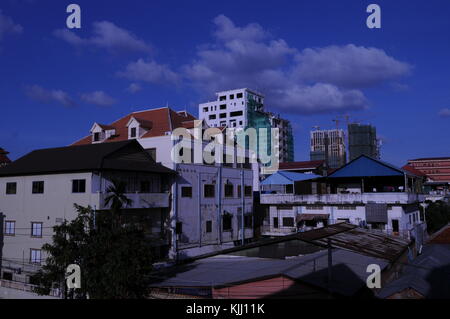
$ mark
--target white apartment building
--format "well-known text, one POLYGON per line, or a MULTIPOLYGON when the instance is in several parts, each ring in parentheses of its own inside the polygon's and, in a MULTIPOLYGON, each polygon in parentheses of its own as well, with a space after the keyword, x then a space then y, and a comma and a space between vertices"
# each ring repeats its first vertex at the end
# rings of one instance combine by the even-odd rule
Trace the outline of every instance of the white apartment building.
POLYGON ((262 234, 268 236, 279 236, 324 226, 344 221, 366 228, 408 238, 414 237, 418 245, 422 244, 426 235, 426 223, 419 210, 419 204, 424 201, 424 196, 420 193, 421 187, 421 178, 401 169, 365 156, 361 156, 333 173, 326 177, 311 176, 307 174, 280 171, 263 181, 261 187, 261 205, 265 206, 265 217, 262 234))
MULTIPOLYGON (((131 113, 109 125, 94 123, 88 136, 75 143, 75 145, 102 143, 120 140, 137 140, 156 162, 178 172, 178 176, 171 189, 172 199, 170 211, 172 238, 170 256, 174 258, 186 258, 231 247, 253 238, 253 195, 253 191, 259 190, 258 163, 249 163, 249 152, 228 145, 224 150, 228 163, 220 164, 219 153, 214 155, 214 163, 208 164, 194 152, 189 155, 185 154, 199 146, 201 151, 209 144, 200 138, 209 127, 204 121, 200 121, 185 111, 176 112, 167 107, 131 113), (190 163, 175 163, 172 151, 176 143, 185 147, 177 154, 190 159, 190 163), (186 140, 173 140, 172 133, 178 128, 184 128, 194 138, 186 140), (244 158, 242 163, 237 163, 238 157, 244 158)), ((222 134, 223 129, 215 128, 216 134, 222 134)))
POLYGON ((165 230, 169 215, 170 201, 169 190, 175 178, 176 172, 154 162, 136 141, 122 141, 122 142, 76 146, 38 150, 31 152, 0 170, 0 211, 4 216, 4 243, 1 275, 3 279, 30 283, 33 275, 45 260, 46 256, 41 246, 52 241, 53 227, 65 221, 73 220, 77 215, 74 205, 90 206, 99 213, 108 208, 105 204, 105 199, 108 195, 107 189, 115 179, 126 182, 126 196, 133 201, 130 205, 124 208, 126 218, 138 217, 146 226, 145 230, 152 241, 153 252, 155 257, 166 255, 170 245, 170 237, 165 230))
MULTIPOLYGON (((242 129, 254 128, 258 131, 259 127, 268 129, 275 128, 279 128, 279 162, 286 162, 294 160, 294 146, 293 141, 292 128, 289 121, 281 118, 280 115, 265 111, 264 106, 264 97, 262 94, 246 88, 217 92, 215 101, 208 102, 199 104, 199 119, 204 121, 211 127, 244 128, 242 129)), ((257 135, 262 139, 270 145, 271 141, 268 136, 263 136, 257 135)))

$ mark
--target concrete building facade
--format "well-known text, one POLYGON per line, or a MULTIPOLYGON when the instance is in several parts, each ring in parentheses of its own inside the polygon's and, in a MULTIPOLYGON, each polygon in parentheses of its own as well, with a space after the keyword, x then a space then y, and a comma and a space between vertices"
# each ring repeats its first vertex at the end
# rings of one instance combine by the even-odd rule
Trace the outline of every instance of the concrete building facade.
POLYGON ((315 130, 310 132, 310 161, 318 161, 322 160, 325 161, 327 167, 332 168, 338 168, 346 164, 346 155, 345 134, 343 130, 339 129, 335 129, 333 130, 315 130))

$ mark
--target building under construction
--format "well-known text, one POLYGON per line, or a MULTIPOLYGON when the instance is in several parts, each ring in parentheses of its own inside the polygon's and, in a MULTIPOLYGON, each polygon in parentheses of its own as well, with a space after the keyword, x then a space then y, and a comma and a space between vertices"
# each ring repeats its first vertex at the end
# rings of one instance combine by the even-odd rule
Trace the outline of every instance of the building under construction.
POLYGON ((379 141, 377 138, 376 127, 370 125, 366 125, 354 123, 348 125, 348 137, 349 157, 349 161, 350 161, 362 155, 365 155, 376 159, 380 159, 380 148, 379 141))

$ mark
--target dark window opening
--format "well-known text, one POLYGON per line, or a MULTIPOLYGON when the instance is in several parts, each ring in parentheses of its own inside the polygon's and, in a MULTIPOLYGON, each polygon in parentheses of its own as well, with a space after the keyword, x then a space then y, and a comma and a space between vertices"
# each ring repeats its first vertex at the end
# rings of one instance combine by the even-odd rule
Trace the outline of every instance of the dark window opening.
POLYGON ((237 93, 237 97, 236 95, 237 98, 242 98, 243 97, 243 93, 237 93))
POLYGON ((291 194, 295 191, 293 191, 293 186, 292 184, 288 184, 287 186, 286 184, 286 193, 291 194))
POLYGON ((8 182, 10 183, 6 183, 6 194, 16 194, 17 190, 17 183, 15 182, 8 182))
POLYGON ((222 110, 226 109, 226 104, 222 104, 221 106, 220 104, 220 109, 222 110))
POLYGON ((290 217, 283 217, 283 226, 286 227, 293 227, 294 225, 294 218, 290 217))
POLYGON ((225 197, 233 197, 233 184, 225 184, 225 197))
POLYGON ((244 227, 247 228, 252 228, 252 219, 253 219, 251 214, 248 214, 244 215, 244 227))
POLYGON ((231 94, 229 97, 229 99, 234 99, 234 94, 231 94))
POLYGON ((220 96, 219 101, 222 101, 226 100, 226 96, 220 96))
POLYGON ((12 281, 13 279, 13 274, 10 272, 3 272, 3 274, 2 279, 12 281))
POLYGON ((212 231, 212 221, 206 221, 206 233, 211 233, 212 231))
POLYGON ((225 113, 221 113, 219 117, 222 118, 226 118, 227 114, 225 113))
POLYGON ((35 194, 40 194, 44 193, 44 181, 36 181, 32 183, 32 193, 35 194))
POLYGON ((232 215, 227 213, 228 214, 224 214, 222 219, 223 221, 223 229, 224 231, 228 231, 232 229, 232 215))
POLYGON ((231 112, 230 115, 232 117, 242 116, 243 114, 243 112, 241 111, 233 111, 235 112, 231 112))
POLYGON ((278 217, 274 217, 273 220, 273 227, 275 228, 279 228, 278 217))
POLYGON ((72 180, 72 193, 85 193, 86 189, 86 180, 84 179, 80 180, 72 180))
POLYGON ((132 138, 136 137, 136 128, 131 128, 130 135, 131 139, 132 138))
POLYGON ((156 160, 156 148, 149 148, 151 149, 146 149, 146 151, 151 157, 155 162, 156 160))
POLYGON ((192 187, 188 186, 185 186, 181 187, 181 197, 187 197, 191 198, 192 196, 192 187))
POLYGON ((211 120, 216 119, 216 115, 215 114, 211 114, 210 116, 209 114, 209 119, 211 120))
POLYGON ((94 133, 94 142, 100 141, 100 134, 101 133, 98 132, 94 133))
POLYGON ((205 184, 204 187, 204 197, 207 198, 211 198, 215 197, 215 185, 209 184, 205 184))
POLYGON ((244 190, 245 197, 251 197, 252 195, 252 186, 246 186, 245 185, 244 190))

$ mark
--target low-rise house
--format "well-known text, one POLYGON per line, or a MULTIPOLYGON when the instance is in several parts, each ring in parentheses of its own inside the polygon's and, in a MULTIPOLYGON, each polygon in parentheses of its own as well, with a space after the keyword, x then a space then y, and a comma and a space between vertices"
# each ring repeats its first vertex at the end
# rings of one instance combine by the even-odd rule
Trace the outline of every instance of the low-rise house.
POLYGON ((419 246, 424 240, 426 225, 424 219, 419 210, 419 204, 425 200, 422 191, 421 178, 411 173, 384 162, 362 155, 335 171, 327 177, 298 182, 299 187, 295 187, 294 193, 261 194, 261 204, 266 206, 266 221, 269 226, 267 235, 272 235, 276 229, 280 227, 279 216, 289 214, 296 217, 296 225, 299 230, 320 226, 319 221, 323 221, 332 224, 343 221, 371 229, 409 238, 414 237, 419 246))
POLYGON ((201 154, 195 153, 197 146, 202 152, 210 143, 201 139, 206 130, 210 129, 212 136, 223 134, 224 127, 211 128, 203 121, 198 120, 186 111, 177 112, 167 107, 130 113, 109 125, 94 123, 88 136, 74 143, 74 145, 83 145, 132 140, 138 141, 154 160, 179 173, 171 189, 171 207, 170 214, 172 237, 170 256, 175 259, 193 256, 231 247, 253 238, 253 191, 259 191, 259 164, 249 162, 249 151, 240 151, 234 144, 224 146, 222 151, 226 154, 221 159, 216 153, 212 163, 205 162, 201 154), (176 131, 181 128, 188 132, 189 138, 180 140, 176 131), (174 146, 181 146, 176 155, 174 146), (181 156, 179 163, 174 159, 177 155, 181 156), (238 163, 238 157, 243 158, 242 163, 238 163))
POLYGON ((30 282, 30 278, 45 260, 45 253, 41 249, 44 244, 52 241, 53 227, 67 220, 73 220, 77 215, 74 205, 90 206, 98 212, 109 208, 105 203, 105 199, 108 195, 107 189, 115 179, 126 183, 126 196, 133 202, 124 208, 124 217, 139 216, 149 236, 149 242, 152 246, 155 257, 164 257, 170 247, 170 236, 167 231, 169 222, 170 202, 169 190, 175 178, 176 172, 156 163, 152 159, 136 141, 124 141, 112 143, 95 144, 36 150, 18 159, 4 168, 0 168, 0 211, 4 216, 4 241, 2 267, 2 279, 30 282))

